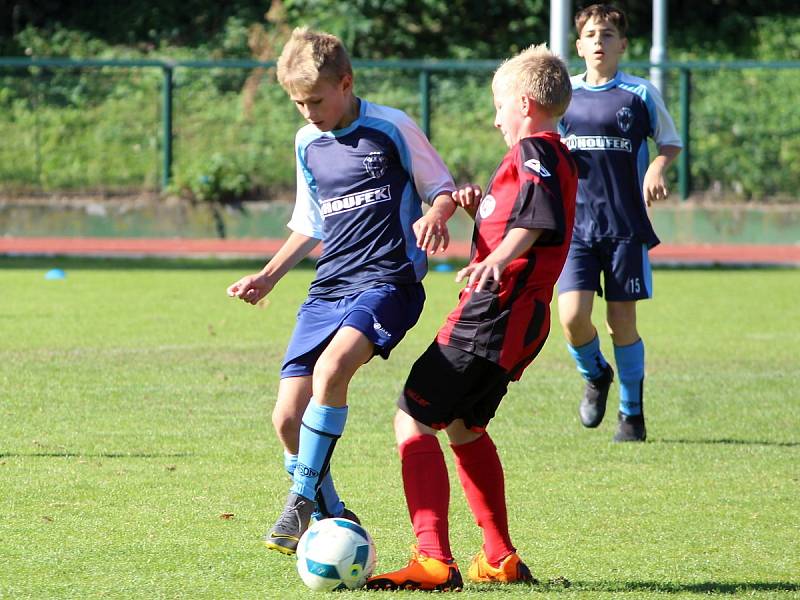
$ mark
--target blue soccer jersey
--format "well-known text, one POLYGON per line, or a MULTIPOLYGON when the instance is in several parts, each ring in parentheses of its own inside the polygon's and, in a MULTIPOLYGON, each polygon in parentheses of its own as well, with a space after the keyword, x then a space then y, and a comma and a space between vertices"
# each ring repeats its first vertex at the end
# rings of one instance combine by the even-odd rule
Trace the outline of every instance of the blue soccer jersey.
POLYGON ((297 199, 288 227, 298 233, 322 240, 324 249, 317 263, 317 273, 309 291, 309 296, 335 298, 363 291, 378 282, 404 284, 420 282, 427 270, 426 254, 417 247, 412 224, 422 216, 421 201, 431 203, 439 193, 453 191, 456 187, 446 166, 417 125, 402 111, 374 104, 361 99, 359 117, 345 129, 323 132, 313 125, 304 126, 296 135, 297 199))
POLYGON ((612 80, 600 86, 591 86, 586 83, 584 74, 572 77, 573 93, 571 102, 559 125, 563 141, 571 152, 578 166, 579 180, 576 208, 574 238, 588 242, 608 239, 640 241, 651 248, 659 243, 646 211, 642 190, 643 179, 649 164, 647 137, 653 138, 657 146, 682 146, 674 124, 657 89, 647 80, 618 72, 612 80))

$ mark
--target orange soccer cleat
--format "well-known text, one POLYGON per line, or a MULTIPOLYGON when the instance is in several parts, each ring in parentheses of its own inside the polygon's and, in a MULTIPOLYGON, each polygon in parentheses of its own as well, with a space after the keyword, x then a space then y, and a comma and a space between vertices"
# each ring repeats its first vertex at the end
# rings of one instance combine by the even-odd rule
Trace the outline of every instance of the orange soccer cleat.
POLYGON ((492 566, 487 559, 483 548, 473 559, 468 570, 468 579, 474 582, 490 582, 511 583, 520 582, 532 584, 538 583, 536 579, 531 574, 530 570, 515 552, 503 559, 498 567, 492 566))
POLYGON ((412 546, 412 555, 407 566, 399 570, 372 577, 367 580, 366 587, 372 590, 415 590, 438 591, 461 591, 463 584, 462 577, 457 566, 454 561, 443 561, 420 554, 416 546, 412 546))

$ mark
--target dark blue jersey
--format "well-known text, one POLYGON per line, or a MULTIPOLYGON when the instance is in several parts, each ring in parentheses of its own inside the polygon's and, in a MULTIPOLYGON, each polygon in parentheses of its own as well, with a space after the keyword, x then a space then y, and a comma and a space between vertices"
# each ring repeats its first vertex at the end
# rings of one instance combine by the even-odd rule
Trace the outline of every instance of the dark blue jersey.
POLYGON ((309 291, 311 297, 338 298, 365 290, 377 283, 405 284, 419 282, 427 271, 426 254, 417 247, 412 224, 422 216, 421 200, 431 203, 439 193, 455 190, 454 183, 445 165, 416 124, 401 111, 360 100, 359 117, 345 129, 323 132, 313 125, 307 125, 298 132, 296 139, 297 179, 297 200, 288 228, 298 233, 323 240, 323 251, 317 263, 317 273, 309 291))
POLYGON ((657 146, 682 146, 673 122, 656 88, 646 80, 618 72, 612 80, 600 86, 591 86, 585 83, 585 74, 572 77, 573 91, 572 100, 559 125, 563 141, 570 150, 578 166, 579 180, 573 238, 578 240, 595 241, 604 239, 635 240, 652 247, 659 243, 647 213, 641 186, 649 163, 647 137, 653 138, 657 146))

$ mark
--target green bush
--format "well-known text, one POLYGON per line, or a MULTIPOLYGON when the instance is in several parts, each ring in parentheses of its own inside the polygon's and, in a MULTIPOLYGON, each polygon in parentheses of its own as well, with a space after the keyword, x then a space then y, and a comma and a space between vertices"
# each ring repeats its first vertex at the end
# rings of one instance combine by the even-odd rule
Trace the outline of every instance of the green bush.
MULTIPOLYGON (((0 192, 73 190, 100 191, 157 190, 162 179, 162 72, 157 68, 0 68, 0 192)), ((200 200, 225 201, 257 196, 270 198, 295 188, 294 136, 303 121, 270 72, 264 73, 251 108, 244 109, 242 88, 252 73, 251 69, 175 68, 173 190, 200 200)), ((793 106, 799 69, 766 68, 701 70, 692 72, 691 133, 691 173, 694 192, 712 191, 746 200, 797 199, 796 184, 800 177, 800 114, 793 106)), ((500 135, 493 129, 493 108, 490 90, 491 72, 479 73, 437 73, 431 77, 432 140, 458 181, 486 183, 505 149, 500 135)), ((174 59, 247 57, 248 20, 231 16, 205 46, 194 50, 184 47, 135 48, 111 46, 86 34, 57 27, 45 31, 27 27, 15 39, 33 55, 114 58, 168 57, 174 59)), ((356 93, 370 100, 402 109, 420 121, 419 73, 367 67, 356 73, 356 93)), ((800 17, 756 19, 748 41, 764 59, 800 59, 800 17)), ((678 74, 670 72, 666 97, 674 119, 680 123, 678 74)), ((672 59, 709 59, 722 54, 701 55, 702 47, 691 52, 674 49, 672 59)), ((631 54, 641 53, 646 46, 632 42, 631 54)), ((668 174, 674 187, 677 168, 668 174)))
POLYGON ((238 164, 234 158, 215 152, 208 160, 194 165, 176 175, 170 187, 172 192, 187 195, 196 200, 210 202, 221 202, 237 200, 241 198, 251 190, 250 174, 238 164))

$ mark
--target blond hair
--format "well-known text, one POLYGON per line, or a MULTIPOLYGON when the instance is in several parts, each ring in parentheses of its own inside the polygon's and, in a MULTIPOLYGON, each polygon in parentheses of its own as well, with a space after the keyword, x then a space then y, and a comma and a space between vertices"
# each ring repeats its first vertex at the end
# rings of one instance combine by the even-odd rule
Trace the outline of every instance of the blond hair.
POLYGON ((306 91, 312 87, 322 78, 336 84, 346 75, 352 76, 353 72, 349 57, 340 39, 332 34, 310 30, 306 27, 298 27, 293 30, 289 40, 285 45, 277 62, 277 79, 281 86, 289 92, 296 91, 306 91))
POLYGON ((523 95, 529 97, 549 116, 559 117, 565 113, 571 99, 572 89, 569 73, 563 60, 549 51, 546 44, 530 46, 512 58, 504 61, 494 74, 492 86, 513 95, 523 95))

